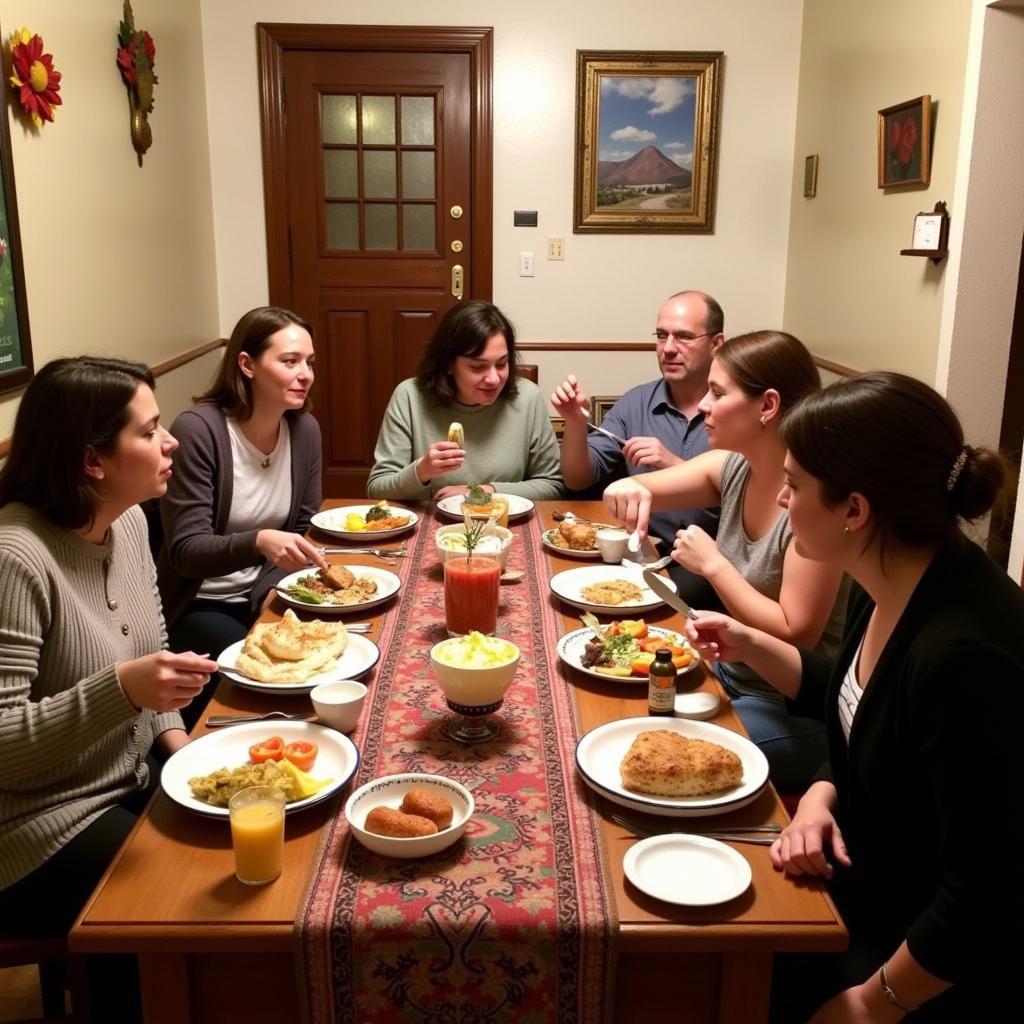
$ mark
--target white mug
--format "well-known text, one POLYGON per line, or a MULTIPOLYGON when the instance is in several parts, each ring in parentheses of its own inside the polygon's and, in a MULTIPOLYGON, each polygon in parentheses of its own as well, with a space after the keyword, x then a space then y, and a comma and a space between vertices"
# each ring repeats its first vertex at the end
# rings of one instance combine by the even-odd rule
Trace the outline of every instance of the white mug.
POLYGON ((626 555, 628 535, 625 530, 617 528, 601 528, 596 535, 596 542, 604 563, 619 563, 626 555))
POLYGON ((364 684, 353 680, 342 680, 318 685, 309 693, 320 723, 341 732, 347 733, 352 731, 356 726, 362 711, 368 690, 364 684))

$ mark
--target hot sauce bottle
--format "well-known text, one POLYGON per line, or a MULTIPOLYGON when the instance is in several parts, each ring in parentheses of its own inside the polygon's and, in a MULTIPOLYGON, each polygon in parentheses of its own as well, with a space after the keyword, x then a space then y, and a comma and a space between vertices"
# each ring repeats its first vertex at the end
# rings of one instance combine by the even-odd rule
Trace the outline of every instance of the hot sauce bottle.
POLYGON ((660 648, 649 668, 648 714, 654 716, 672 716, 674 712, 677 669, 671 658, 671 650, 660 648))

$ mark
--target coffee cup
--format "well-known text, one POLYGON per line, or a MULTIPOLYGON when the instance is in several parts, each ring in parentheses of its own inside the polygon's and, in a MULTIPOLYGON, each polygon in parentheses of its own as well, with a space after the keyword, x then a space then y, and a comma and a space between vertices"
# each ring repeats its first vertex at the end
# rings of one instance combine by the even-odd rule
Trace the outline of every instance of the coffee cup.
POLYGON ((618 563, 626 556, 628 535, 624 529, 616 528, 601 528, 596 535, 596 543, 603 561, 607 563, 618 563))
POLYGON ((356 727, 368 692, 365 684, 352 680, 342 680, 318 685, 309 693, 318 717, 319 722, 341 732, 348 733, 356 727))

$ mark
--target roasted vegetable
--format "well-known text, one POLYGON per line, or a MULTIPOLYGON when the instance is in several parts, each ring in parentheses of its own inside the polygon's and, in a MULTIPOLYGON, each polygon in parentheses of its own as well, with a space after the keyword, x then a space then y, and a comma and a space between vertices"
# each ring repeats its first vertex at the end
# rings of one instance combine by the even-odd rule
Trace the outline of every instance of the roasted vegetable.
POLYGON ((365 520, 367 524, 376 521, 389 518, 391 514, 390 508, 385 500, 370 507, 366 513, 365 520))

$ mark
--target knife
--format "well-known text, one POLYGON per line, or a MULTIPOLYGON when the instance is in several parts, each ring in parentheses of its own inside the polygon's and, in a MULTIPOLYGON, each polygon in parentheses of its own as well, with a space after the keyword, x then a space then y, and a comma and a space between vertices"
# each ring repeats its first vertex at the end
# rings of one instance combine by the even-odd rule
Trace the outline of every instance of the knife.
POLYGON ((645 582, 666 604, 678 611, 686 618, 696 621, 698 616, 678 594, 668 586, 664 578, 649 569, 645 569, 642 574, 645 582))

